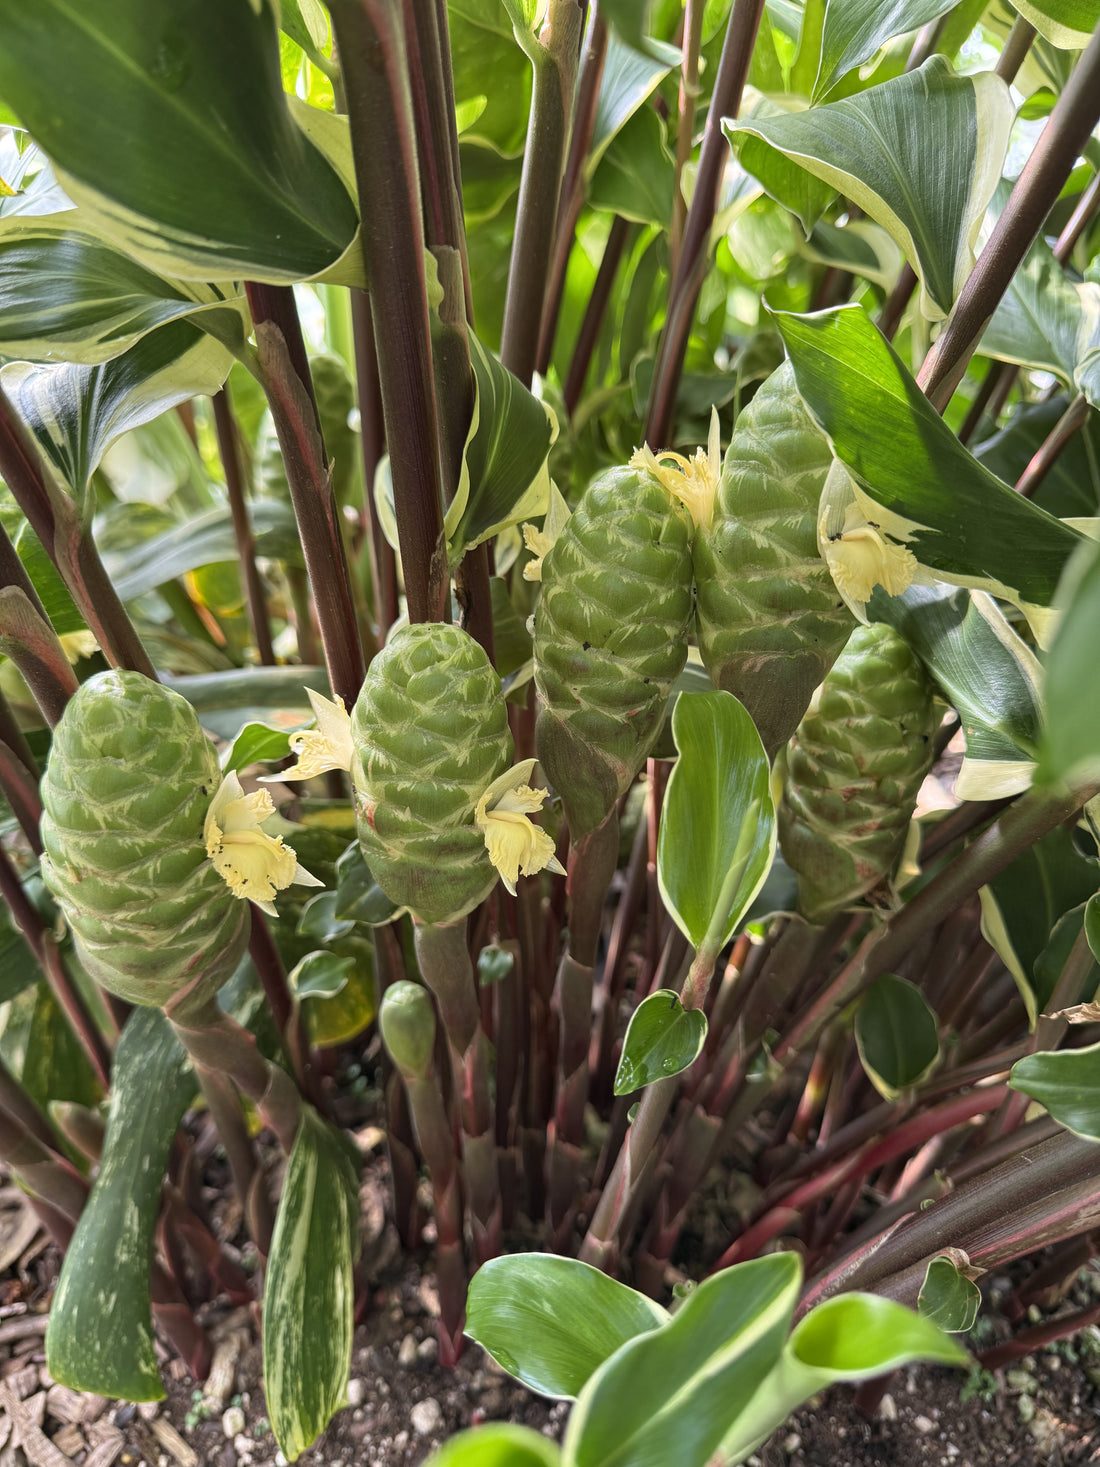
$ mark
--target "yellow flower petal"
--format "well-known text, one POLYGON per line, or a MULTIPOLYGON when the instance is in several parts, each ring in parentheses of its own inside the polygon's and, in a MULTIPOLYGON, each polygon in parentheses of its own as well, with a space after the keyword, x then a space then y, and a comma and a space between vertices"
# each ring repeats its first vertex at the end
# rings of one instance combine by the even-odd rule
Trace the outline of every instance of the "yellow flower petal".
POLYGON ((916 559, 907 547, 884 537, 876 526, 865 523, 848 524, 849 514, 842 534, 831 538, 823 538, 825 557, 834 580, 841 593, 855 602, 867 602, 878 584, 891 596, 900 595, 912 584, 918 569, 916 559))
POLYGON ((530 523, 525 523, 522 527, 523 540, 526 547, 536 558, 523 566, 523 578, 529 581, 542 581, 542 561, 554 544, 554 537, 530 523))
POLYGON ((296 883, 319 886, 324 885, 299 865, 294 850, 285 844, 281 837, 268 835, 261 827, 274 813, 274 803, 266 790, 245 795, 235 771, 226 776, 211 802, 204 824, 204 840, 208 856, 235 897, 252 901, 273 916, 273 901, 278 891, 296 883))
POLYGON ((687 507, 697 528, 709 526, 713 516, 714 502, 721 468, 719 419, 716 411, 712 409, 707 449, 699 448, 691 459, 670 450, 656 454, 645 444, 633 454, 630 466, 644 469, 656 477, 672 495, 687 507))
POLYGON ((564 875, 565 871, 556 858, 554 841, 548 833, 531 822, 528 816, 540 810, 548 794, 546 789, 535 789, 526 783, 536 760, 525 760, 492 783, 479 800, 475 809, 475 822, 484 839, 491 863, 496 867, 506 888, 515 896, 517 876, 534 874, 545 869, 564 875))
POLYGON ((350 771, 353 754, 350 717, 341 698, 326 699, 311 689, 306 689, 316 720, 316 728, 298 732, 290 737, 289 743, 299 762, 291 769, 263 777, 267 782, 284 782, 308 779, 331 770, 350 771))

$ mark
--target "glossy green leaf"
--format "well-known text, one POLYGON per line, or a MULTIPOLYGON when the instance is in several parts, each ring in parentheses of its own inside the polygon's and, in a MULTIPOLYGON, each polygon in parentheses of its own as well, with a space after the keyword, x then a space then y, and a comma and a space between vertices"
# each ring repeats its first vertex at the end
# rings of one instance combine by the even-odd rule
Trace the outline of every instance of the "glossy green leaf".
POLYGON ((668 146, 665 124, 652 108, 641 108, 625 125, 608 146, 592 179, 589 190, 589 202, 592 206, 635 221, 667 228, 671 215, 675 178, 674 158, 668 146))
MULTIPOLYGON (((776 201, 800 219, 804 234, 809 236, 836 195, 836 186, 810 172, 799 159, 773 147, 755 132, 755 128, 780 124, 792 115, 805 115, 805 104, 800 96, 762 97, 757 99, 750 112, 742 118, 735 149, 741 167, 776 201)), ((739 208, 729 227, 736 223, 743 211, 739 208)))
POLYGON ((1100 22, 1100 4, 1095 0, 1013 0, 1013 4, 1022 17, 1035 26, 1041 36, 1059 48, 1070 50, 1080 50, 1086 46, 1100 22))
POLYGON ((886 289, 896 280, 902 264, 901 251, 882 227, 864 218, 848 221, 843 227, 822 219, 816 226, 801 251, 806 257, 828 266, 849 271, 886 289))
MULTIPOLYGON (((201 567, 236 559, 236 543, 230 510, 226 507, 209 511, 123 552, 106 552, 104 560, 121 599, 128 600, 143 595, 165 581, 201 567)), ((302 563, 301 544, 291 507, 278 501, 261 499, 249 505, 257 555, 298 565, 302 563)), ((309 705, 303 694, 303 703, 308 711, 309 705)))
POLYGON ((473 414, 465 446, 459 484, 443 523, 452 564, 466 552, 509 525, 545 514, 549 497, 548 455, 558 433, 555 415, 527 390, 470 332, 468 339, 476 386, 473 414))
POLYGON ((646 0, 603 0, 603 12, 606 20, 626 44, 647 56, 667 61, 671 51, 671 65, 679 62, 679 53, 647 32, 646 24, 647 11, 650 7, 646 0))
POLYGON ((889 597, 879 586, 868 603, 869 618, 887 622, 905 638, 961 716, 967 751, 955 790, 962 799, 993 799, 1019 793, 1031 783, 1042 724, 1040 685, 1042 672, 1032 651, 1013 630, 995 602, 986 594, 940 584, 932 586, 913 585, 900 596, 889 597))
MULTIPOLYGON (((1082 430, 1072 436, 1036 489, 1032 501, 1058 518, 1095 516, 1100 508, 1100 420, 1092 415, 1082 430)), ((974 450, 975 457, 999 478, 1011 485, 1017 481, 1069 405, 1066 394, 1061 393, 1043 402, 1019 404, 1010 415, 1004 427, 980 443, 974 450)))
POLYGON ((477 970, 478 984, 480 988, 488 987, 502 981, 511 975, 515 969, 515 956, 512 951, 492 945, 481 948, 477 961, 477 970))
POLYGON ((15 0, 1 0, 0 21, 6 39, 0 58, 0 91, 54 161, 70 194, 132 255, 199 280, 244 277, 289 283, 328 271, 347 250, 357 231, 357 215, 344 182, 297 122, 283 90, 274 12, 268 0, 228 5, 221 0, 90 0, 76 8, 64 0, 44 0, 30 8, 15 0))
POLYGON ((940 1052, 936 1017, 920 990, 907 980, 886 973, 873 983, 862 999, 856 1014, 855 1035, 861 1063, 876 1089, 888 1100, 896 1100, 900 1093, 916 1085, 930 1074, 938 1061, 940 1052))
POLYGON ((916 1360, 963 1367, 970 1360, 965 1351, 928 1320, 890 1300, 854 1291, 829 1300, 812 1310, 794 1330, 777 1365, 749 1407, 735 1422, 721 1447, 721 1461, 731 1465, 742 1462, 805 1400, 834 1383, 856 1381, 886 1374, 916 1360))
POLYGON ((1047 945, 1052 930, 1061 917, 1090 898, 1100 882, 1098 867, 1079 853, 1068 830, 1060 826, 1033 844, 980 890, 983 934, 1013 975, 1025 1004, 1030 1022, 1033 1027, 1044 1002, 1036 993, 1035 965, 1047 945))
POLYGON ((155 329, 177 319, 210 317, 210 328, 224 337, 234 332, 241 342, 246 334, 243 296, 238 287, 166 279, 119 252, 96 233, 80 211, 72 210, 52 217, 0 216, 0 348, 7 357, 56 363, 59 359, 93 365, 119 355, 155 329))
POLYGON ((730 1268, 704 1281, 666 1325, 626 1343, 591 1377, 581 1393, 566 1429, 563 1456, 568 1467, 650 1467, 673 1462, 678 1467, 703 1467, 710 1462, 733 1422, 747 1409, 781 1354, 801 1281, 801 1265, 793 1253, 778 1253, 730 1268))
POLYGON ((531 65, 515 40, 511 23, 500 0, 448 0, 448 16, 456 102, 462 139, 483 143, 509 159, 522 153, 527 128, 531 93, 531 65))
POLYGON ((673 66, 679 66, 679 54, 676 49, 659 42, 653 43, 652 50, 640 51, 622 40, 613 25, 609 39, 602 73, 591 142, 585 164, 586 175, 591 178, 609 146, 625 127, 642 112, 656 113, 643 105, 673 66))
POLYGON ((669 1314, 659 1305, 600 1271, 574 1259, 542 1253, 523 1253, 494 1258, 480 1268, 471 1281, 467 1305, 466 1332, 506 1370, 529 1388, 549 1397, 575 1398, 596 1370, 625 1342, 668 1323, 669 1314))
POLYGON ((494 1422, 461 1432, 445 1444, 427 1460, 425 1467, 560 1467, 561 1458, 560 1450, 555 1442, 528 1428, 504 1423, 494 1422))
POLYGON ((25 521, 14 538, 15 547, 54 629, 59 635, 86 630, 86 624, 48 553, 25 521))
POLYGON ((859 307, 850 306, 805 317, 776 312, 775 318, 789 352, 803 400, 828 437, 835 455, 846 467, 859 511, 892 539, 905 542, 917 560, 946 581, 975 586, 1020 604, 1043 628, 1065 562, 1084 537, 1011 490, 969 454, 922 393, 900 359, 859 307))
POLYGON ((323 1000, 336 997, 347 987, 349 973, 354 965, 354 958, 342 957, 330 951, 316 951, 309 954, 293 967, 286 977, 291 991, 299 1001, 310 998, 323 1000))
POLYGON ((97 1178, 66 1254, 50 1313, 46 1342, 48 1368, 56 1381, 73 1389, 136 1401, 161 1399, 165 1394, 157 1364, 150 1307, 150 1279, 154 1237, 165 1170, 178 1123, 197 1090, 189 1061, 160 1010, 140 1007, 128 1019, 113 1059, 110 1104, 103 1150, 97 1178))
POLYGON ((669 779, 661 821, 658 846, 658 881, 665 904, 679 927, 698 950, 706 941, 716 953, 731 935, 768 875, 776 845, 775 813, 769 789, 769 766, 760 738, 746 710, 730 693, 712 692, 679 695, 672 717, 672 732, 680 755, 669 779))
MULTIPOLYGON (((83 1048, 49 987, 42 981, 36 964, 32 963, 22 976, 28 977, 33 988, 24 983, 18 984, 18 993, 0 1033, 0 1055, 35 1103, 44 1110, 52 1100, 66 1100, 93 1106, 101 1097, 101 1091, 83 1048)), ((51 903, 41 913, 49 920, 57 920, 51 903)), ((23 888, 34 903, 34 881, 28 881, 23 888)))
POLYGON ((254 722, 245 725, 233 740, 219 762, 224 773, 239 771, 257 763, 281 760, 289 756, 289 731, 266 723, 254 722))
MULTIPOLYGON (((11 402, 79 504, 85 501, 91 477, 109 446, 121 435, 198 394, 217 392, 228 374, 232 358, 222 345, 187 321, 174 321, 147 335, 122 354, 98 365, 12 363, 0 370, 0 380, 11 402)), ((161 574, 158 583, 171 577, 161 574)))
POLYGON ((346 1400, 352 1345, 354 1301, 353 1267, 358 1248, 358 1178, 344 1137, 305 1105, 289 1163, 273 1235, 263 1302, 263 1354, 266 1403, 275 1438, 287 1459, 293 1461, 314 1442, 346 1400))
POLYGON ((1083 1048, 1063 1051, 1047 1051, 1026 1056, 1013 1066, 1009 1082, 1011 1087, 1029 1096, 1043 1106, 1060 1125, 1087 1140, 1100 1141, 1100 1043, 1083 1048))
MULTIPOLYGON (((919 69, 842 100, 783 116, 722 123, 746 170, 756 173, 753 161, 775 150, 850 199, 893 236, 921 281, 921 311, 932 320, 946 316, 973 265, 975 247, 985 210, 1000 177, 1015 112, 1007 85, 990 72, 959 78, 943 57, 933 56, 919 69), (745 137, 757 140, 746 150, 745 137)), ((757 174, 768 189, 768 177, 757 174)))
POLYGON ((385 925, 394 919, 398 908, 376 883, 363 857, 359 843, 356 839, 347 848, 338 860, 336 868, 337 886, 334 914, 337 918, 363 923, 369 926, 385 925))
POLYGON ((959 1269, 949 1256, 941 1255, 929 1263, 918 1298, 918 1310, 921 1316, 948 1333, 968 1332, 975 1322, 981 1302, 981 1292, 977 1285, 959 1269))
POLYGON ((202 726, 219 739, 233 740, 244 724, 252 721, 268 723, 294 730, 314 717, 305 691, 308 686, 327 697, 333 696, 324 668, 303 666, 286 667, 256 667, 182 676, 162 675, 162 681, 188 699, 199 715, 202 726))
POLYGON ((1100 622, 1100 548, 1089 543, 1080 549, 1068 567, 1058 599, 1066 606, 1047 656, 1045 686, 1047 725, 1039 759, 1038 782, 1050 783, 1075 779, 1092 779, 1100 769, 1100 680, 1097 676, 1096 629, 1100 622))
MULTIPOLYGON (((1088 903, 1080 903, 1061 916, 1052 928, 1047 942, 1033 964, 1033 983, 1037 1006, 1040 1012, 1048 1011, 1055 988, 1076 941, 1082 930, 1088 903)), ((1100 990, 1100 969, 1094 961, 1077 992, 1066 996, 1066 1006, 1092 1000, 1100 990)))
POLYGON ((956 0, 890 0, 886 3, 867 4, 867 0, 828 0, 825 14, 819 67, 811 100, 820 101, 845 74, 869 59, 888 40, 923 26, 951 9, 956 0))
POLYGON ((40 981, 37 966, 21 934, 13 926, 7 909, 0 911, 0 1006, 16 998, 32 985, 40 981))
POLYGON ((702 1009, 685 1010, 677 993, 667 989, 659 989, 645 998, 632 1014, 625 1037, 614 1083, 615 1096, 628 1095, 661 1079, 678 1074, 690 1066, 699 1055, 706 1037, 707 1021, 702 1009))
POLYGON ((348 935, 354 930, 354 921, 336 917, 338 894, 332 891, 324 891, 311 898, 303 907, 297 926, 298 934, 306 936, 321 944, 328 944, 348 935))

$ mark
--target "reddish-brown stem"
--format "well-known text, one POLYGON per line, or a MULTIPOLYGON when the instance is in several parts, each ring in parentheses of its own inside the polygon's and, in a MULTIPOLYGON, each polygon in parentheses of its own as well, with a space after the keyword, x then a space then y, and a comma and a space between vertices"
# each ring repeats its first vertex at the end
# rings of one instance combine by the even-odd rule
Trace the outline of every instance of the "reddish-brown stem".
POLYGON ((362 514, 369 531, 369 549, 375 617, 381 640, 397 619, 399 612, 396 559, 393 549, 386 539, 379 520, 373 490, 376 471, 385 448, 385 434, 370 302, 367 292, 352 290, 351 302, 364 483, 364 506, 362 514))
POLYGON ((572 418, 580 401, 589 366, 607 309, 613 284, 627 244, 636 227, 617 214, 612 222, 595 282, 584 313, 563 388, 563 398, 567 414, 572 418))
POLYGON ((765 0, 735 0, 728 24, 705 129, 691 206, 688 212, 679 264, 670 289, 668 313, 655 364, 644 440, 655 450, 666 446, 672 426, 675 398, 695 308, 708 264, 710 230, 716 207, 718 187, 729 147, 721 128, 722 119, 737 117, 765 0))
POLYGON ((887 340, 893 340, 903 315, 917 282, 917 276, 911 265, 907 261, 903 266, 879 317, 878 324, 880 330, 887 340))
POLYGON ((39 828, 42 810, 37 781, 27 770, 26 766, 16 753, 7 743, 0 740, 0 789, 11 808, 31 849, 38 856, 42 850, 39 828))
POLYGON ((212 398, 216 434, 224 473, 239 563, 244 584, 246 602, 259 662, 263 665, 274 665, 275 660, 265 594, 256 564, 252 530, 246 501, 237 426, 232 413, 227 385, 212 398))
POLYGON ((1083 428, 1089 417, 1091 409, 1088 401, 1083 394, 1078 394, 1072 400, 1047 437, 1027 465, 1015 486, 1018 493, 1029 498, 1033 495, 1072 438, 1083 428))
POLYGON ((687 207, 682 190, 683 176, 693 148, 696 107, 699 92, 698 73, 705 5, 704 0, 686 0, 683 27, 681 74, 678 98, 677 140, 670 231, 670 255, 671 273, 676 274, 687 215, 687 207))

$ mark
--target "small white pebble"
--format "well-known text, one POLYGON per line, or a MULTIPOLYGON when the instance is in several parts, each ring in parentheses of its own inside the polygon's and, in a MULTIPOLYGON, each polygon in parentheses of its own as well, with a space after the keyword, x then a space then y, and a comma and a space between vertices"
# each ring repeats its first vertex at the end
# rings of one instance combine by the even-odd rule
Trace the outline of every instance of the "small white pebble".
POLYGON ((393 1446, 396 1453, 403 1453, 408 1445, 409 1435, 407 1431, 401 1431, 394 1436, 393 1441, 393 1446))
POLYGON ((427 1436, 438 1430, 443 1424, 443 1414, 438 1402, 434 1397, 429 1397, 424 1400, 416 1403, 410 1410, 410 1422, 415 1432, 420 1436, 427 1436))
POLYGON ((349 1380, 347 1388, 347 1398, 349 1406, 356 1407, 361 1406, 366 1398, 367 1386, 365 1379, 358 1377, 354 1377, 349 1380))
POLYGON ((275 1459, 276 1467, 289 1467, 288 1461, 281 1450, 276 1452, 275 1459))
POLYGON ((405 1368, 412 1366, 417 1358, 417 1342, 415 1336, 410 1332, 404 1336, 400 1346, 397 1358, 398 1364, 405 1368))
POLYGON ((434 1336, 429 1336, 417 1344, 416 1355, 420 1362, 431 1362, 436 1359, 438 1351, 438 1342, 434 1336))
POLYGON ((792 1455, 800 1448, 802 1443, 800 1435, 796 1432, 791 1432, 785 1438, 782 1445, 785 1453, 792 1455))
POLYGON ((899 1415, 898 1408, 891 1394, 885 1394, 882 1398, 879 1405, 878 1414, 879 1418, 885 1421, 896 1421, 899 1415))
POLYGON ((932 1432, 935 1428, 935 1423, 928 1417, 924 1415, 919 1415, 914 1418, 913 1423, 914 1428, 922 1434, 927 1434, 932 1432))
POLYGON ((221 1425, 224 1436, 230 1441, 244 1432, 247 1423, 244 1411, 238 1406, 230 1406, 223 1413, 221 1419, 221 1425))

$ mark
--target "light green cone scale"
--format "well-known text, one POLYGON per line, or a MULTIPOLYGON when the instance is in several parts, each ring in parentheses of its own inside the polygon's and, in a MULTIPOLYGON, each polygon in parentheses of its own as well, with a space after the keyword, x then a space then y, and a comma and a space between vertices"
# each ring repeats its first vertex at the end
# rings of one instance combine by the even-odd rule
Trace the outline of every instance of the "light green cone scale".
POLYGON ((389 898, 426 923, 457 922, 487 895, 498 878, 474 819, 476 803, 492 781, 509 767, 513 748, 500 680, 480 645, 459 627, 429 622, 401 628, 371 664, 352 715, 353 777, 359 842, 372 875, 389 898))
POLYGON ((779 842, 786 862, 798 875, 800 909, 809 920, 821 923, 892 875, 902 851, 920 786, 932 763, 937 722, 932 683, 905 642, 889 626, 877 624, 856 629, 788 746, 783 794, 778 813, 779 842))
POLYGON ((535 613, 535 675, 539 707, 536 736, 539 761, 562 800, 574 839, 599 826, 636 776, 661 729, 669 691, 685 665, 692 612, 691 516, 654 475, 638 467, 614 468, 590 485, 542 565, 542 590, 535 613))
POLYGON ((207 856, 204 840, 205 815, 221 781, 215 751, 186 699, 139 674, 118 670, 97 675, 77 689, 55 731, 42 789, 42 876, 71 927, 81 960, 90 975, 106 989, 131 1003, 159 1007, 198 979, 213 992, 231 976, 243 952, 249 932, 249 905, 234 896, 207 856))
POLYGON ((827 442, 813 424, 798 396, 791 367, 785 363, 769 377, 737 419, 720 478, 712 521, 698 532, 694 550, 700 654, 715 686, 736 696, 753 718, 769 756, 773 757, 795 730, 815 690, 843 648, 854 624, 817 549, 817 526, 820 495, 832 460, 827 442))

